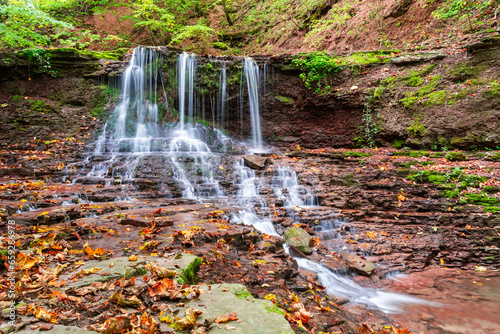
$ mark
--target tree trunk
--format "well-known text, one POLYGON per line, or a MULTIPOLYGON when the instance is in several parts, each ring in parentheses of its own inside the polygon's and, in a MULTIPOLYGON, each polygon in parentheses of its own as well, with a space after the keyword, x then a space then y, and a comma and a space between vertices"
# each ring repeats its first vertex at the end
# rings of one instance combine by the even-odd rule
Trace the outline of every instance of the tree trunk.
POLYGON ((229 13, 227 9, 226 2, 226 0, 222 0, 222 2, 226 18, 229 25, 230 26, 234 25, 233 24, 233 23, 230 17, 229 13))

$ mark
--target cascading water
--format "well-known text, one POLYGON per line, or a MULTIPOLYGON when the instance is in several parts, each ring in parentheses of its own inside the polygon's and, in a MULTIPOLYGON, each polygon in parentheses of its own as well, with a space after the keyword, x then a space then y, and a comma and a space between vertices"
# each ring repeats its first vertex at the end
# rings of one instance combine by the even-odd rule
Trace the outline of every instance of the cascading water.
POLYGON ((262 136, 260 124, 259 92, 259 67, 252 58, 246 57, 244 63, 244 71, 247 83, 248 92, 251 123, 252 139, 253 145, 255 149, 262 149, 262 136))
POLYGON ((186 115, 186 103, 187 105, 188 114, 187 116, 189 120, 192 120, 194 115, 194 82, 196 67, 196 58, 195 54, 188 54, 184 52, 179 56, 178 65, 178 69, 177 73, 178 79, 179 103, 179 118, 180 130, 184 130, 184 127, 186 115), (186 94, 187 96, 187 102, 186 99, 186 94))
MULTIPOLYGON (((257 172, 247 167, 241 159, 226 165, 233 169, 231 184, 232 193, 224 191, 220 184, 228 175, 224 174, 224 154, 232 144, 230 139, 219 130, 198 123, 196 118, 201 114, 204 122, 205 108, 198 103, 205 100, 194 94, 197 88, 196 75, 197 67, 195 55, 183 53, 178 57, 176 77, 178 97, 178 122, 161 122, 159 100, 168 96, 164 93, 158 94, 158 81, 164 82, 159 72, 163 57, 155 48, 135 48, 130 62, 122 77, 122 95, 119 103, 96 143, 93 153, 87 157, 81 168, 80 179, 104 179, 108 183, 118 184, 140 182, 140 178, 155 177, 162 173, 164 182, 170 185, 171 179, 175 180, 183 198, 222 200, 235 207, 246 208, 232 215, 233 222, 251 225, 266 234, 280 236, 269 219, 261 217, 263 212, 270 216, 274 208, 267 201, 278 203, 297 223, 303 220, 296 212, 298 206, 314 210, 315 198, 309 189, 299 184, 296 173, 288 167, 278 166, 268 176, 270 180, 264 181, 265 171, 257 172), (268 187, 267 198, 261 197, 261 188, 268 187)), ((316 272, 320 280, 330 294, 346 296, 353 301, 377 307, 387 312, 397 311, 399 303, 419 303, 423 301, 405 296, 361 287, 348 278, 334 273, 328 268, 304 258, 296 258, 299 268, 316 272)), ((259 66, 250 58, 245 58, 240 79, 246 78, 246 85, 240 81, 239 111, 240 121, 243 121, 243 86, 247 87, 253 149, 262 149, 262 136, 260 124, 259 90, 265 90, 265 83, 259 80, 259 66)), ((218 102, 212 104, 212 125, 224 126, 228 112, 226 108, 227 90, 227 70, 224 61, 212 60, 220 66, 218 102)), ((337 234, 338 225, 334 217, 321 220, 319 234, 328 241, 337 234)), ((163 196, 173 196, 172 192, 163 196)), ((176 116, 170 115, 174 121, 176 116)))

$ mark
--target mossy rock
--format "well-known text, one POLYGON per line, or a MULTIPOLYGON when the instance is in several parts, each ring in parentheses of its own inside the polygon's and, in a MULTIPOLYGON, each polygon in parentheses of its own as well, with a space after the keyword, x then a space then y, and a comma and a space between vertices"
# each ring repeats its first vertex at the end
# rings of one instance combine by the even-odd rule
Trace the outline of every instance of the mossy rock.
POLYGON ((278 101, 284 104, 288 104, 289 105, 293 104, 294 100, 292 98, 284 96, 278 95, 276 95, 275 98, 278 101))
POLYGON ((467 160, 467 156, 462 152, 456 151, 451 151, 453 152, 449 152, 445 157, 448 161, 465 161, 467 160))
POLYGON ((307 255, 312 254, 312 250, 309 246, 313 238, 303 229, 297 227, 293 227, 287 229, 284 234, 284 238, 286 242, 289 246, 293 246, 303 253, 307 255))

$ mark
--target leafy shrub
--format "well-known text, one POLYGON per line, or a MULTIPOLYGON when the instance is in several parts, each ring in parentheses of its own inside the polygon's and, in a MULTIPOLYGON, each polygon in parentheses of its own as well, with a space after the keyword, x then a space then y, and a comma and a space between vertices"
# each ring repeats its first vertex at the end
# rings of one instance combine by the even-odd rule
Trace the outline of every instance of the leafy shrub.
POLYGON ((179 33, 175 34, 172 40, 171 44, 176 44, 187 43, 188 44, 187 48, 201 52, 205 52, 209 46, 209 42, 215 37, 216 33, 214 29, 206 26, 201 23, 194 25, 186 26, 181 29, 179 33))
POLYGON ((52 39, 51 34, 55 32, 68 31, 74 27, 70 24, 53 18, 50 15, 40 10, 26 6, 6 5, 0 5, 0 49, 10 49, 27 48, 37 46, 50 46, 52 39))
POLYGON ((292 59, 292 64, 300 68, 302 72, 300 75, 307 89, 313 89, 312 85, 315 85, 315 93, 325 93, 329 92, 331 88, 328 86, 324 87, 326 77, 336 72, 340 71, 340 68, 335 60, 325 52, 316 52, 303 56, 299 56, 292 59))

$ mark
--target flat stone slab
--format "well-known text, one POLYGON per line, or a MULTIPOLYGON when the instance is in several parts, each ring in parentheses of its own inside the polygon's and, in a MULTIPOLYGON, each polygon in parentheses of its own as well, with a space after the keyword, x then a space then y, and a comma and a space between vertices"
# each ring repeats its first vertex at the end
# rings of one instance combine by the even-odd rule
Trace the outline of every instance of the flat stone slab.
POLYGON ((155 262, 158 266, 177 271, 180 273, 191 265, 198 257, 187 253, 181 253, 180 258, 174 258, 174 254, 170 258, 146 256, 139 256, 136 261, 129 261, 128 257, 120 257, 112 258, 100 261, 98 260, 92 260, 86 261, 84 265, 75 270, 64 272, 59 276, 59 281, 67 281, 69 282, 60 289, 64 290, 74 288, 76 289, 87 286, 97 281, 105 281, 111 278, 122 277, 124 274, 128 276, 142 276, 147 273, 141 274, 141 268, 144 268, 144 265, 150 262, 155 262), (92 268, 101 268, 101 270, 93 274, 86 275, 74 283, 70 278, 83 270, 88 270, 92 268))
POLYGON ((245 286, 238 284, 219 284, 210 286, 202 285, 198 287, 206 291, 200 295, 198 300, 191 301, 189 305, 192 309, 197 309, 203 312, 201 316, 197 318, 197 324, 203 323, 207 319, 213 319, 226 314, 235 312, 240 322, 234 321, 229 321, 225 323, 214 323, 210 328, 210 333, 239 333, 243 334, 254 333, 279 334, 294 333, 283 313, 278 307, 268 300, 256 299, 250 294, 245 286), (225 326, 230 326, 237 329, 226 330, 225 326))
MULTIPOLYGON (((39 328, 33 329, 30 328, 31 325, 28 325, 27 328, 22 329, 16 333, 25 334, 30 334, 49 333, 49 332, 53 334, 91 334, 93 333, 98 334, 98 332, 89 330, 86 330, 73 326, 54 325, 51 330, 45 331, 40 331, 39 328)), ((47 325, 46 323, 42 323, 40 322, 36 324, 42 324, 47 325)))
POLYGON ((370 276, 375 270, 375 265, 371 262, 364 259, 354 254, 344 251, 341 252, 342 259, 348 263, 350 269, 354 270, 356 272, 361 275, 368 276, 370 276))

